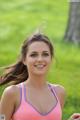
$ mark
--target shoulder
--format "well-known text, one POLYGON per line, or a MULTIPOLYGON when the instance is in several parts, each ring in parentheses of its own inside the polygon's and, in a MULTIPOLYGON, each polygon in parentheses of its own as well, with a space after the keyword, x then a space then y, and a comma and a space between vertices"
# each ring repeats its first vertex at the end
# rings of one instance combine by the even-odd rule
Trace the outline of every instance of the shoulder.
POLYGON ((4 89, 1 99, 2 100, 9 101, 7 100, 11 101, 14 101, 15 100, 18 89, 19 88, 15 85, 12 85, 4 89), (10 98, 11 98, 11 99, 10 100, 10 98))
POLYGON ((65 88, 61 85, 55 84, 51 84, 53 87, 60 102, 62 108, 63 108, 65 101, 66 96, 66 92, 65 88))
POLYGON ((54 88, 56 92, 56 93, 62 95, 60 94, 65 95, 66 95, 66 91, 64 87, 62 85, 56 84, 51 84, 54 88))
POLYGON ((3 95, 4 94, 11 95, 15 93, 17 89, 18 89, 16 85, 12 85, 8 87, 4 89, 3 95))
POLYGON ((0 113, 3 114, 4 113, 6 117, 7 120, 9 120, 11 117, 13 113, 16 106, 16 102, 17 98, 16 100, 17 96, 18 86, 14 85, 10 86, 6 88, 5 88, 0 101, 0 113))
POLYGON ((66 92, 65 88, 61 85, 54 85, 55 89, 57 93, 65 95, 66 93, 66 92))

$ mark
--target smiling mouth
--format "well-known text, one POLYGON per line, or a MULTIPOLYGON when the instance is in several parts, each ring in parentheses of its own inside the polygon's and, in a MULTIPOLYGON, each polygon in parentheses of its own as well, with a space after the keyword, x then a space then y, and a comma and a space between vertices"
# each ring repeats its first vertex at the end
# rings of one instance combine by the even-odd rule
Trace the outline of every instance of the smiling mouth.
POLYGON ((40 65, 34 65, 35 67, 39 69, 43 69, 46 65, 38 64, 40 65))

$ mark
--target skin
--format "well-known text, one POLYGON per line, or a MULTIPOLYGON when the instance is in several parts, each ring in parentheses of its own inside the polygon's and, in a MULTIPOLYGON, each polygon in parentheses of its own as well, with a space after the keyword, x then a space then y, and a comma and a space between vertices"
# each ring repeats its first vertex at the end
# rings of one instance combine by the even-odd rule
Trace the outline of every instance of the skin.
MULTIPOLYGON (((51 91, 50 90, 48 86, 48 83, 46 79, 46 76, 52 61, 51 57, 50 50, 47 44, 43 42, 34 42, 29 46, 27 54, 25 60, 22 62, 27 66, 28 70, 29 76, 28 80, 24 82, 24 84, 26 88, 26 93, 29 92, 26 95, 27 99, 38 111, 42 113, 46 113, 54 107, 57 101, 56 102, 55 96, 53 96, 51 91), (37 65, 42 65, 41 67, 37 65), (36 98, 37 95, 37 100, 36 98)), ((4 114, 6 118, 6 120, 10 120, 12 115, 16 110, 19 106, 20 102, 20 93, 18 85, 14 85, 7 87, 4 91, 1 99, 0 106, 0 114, 4 114)), ((55 90, 60 102, 61 106, 62 110, 64 105, 65 99, 65 88, 60 85, 51 84, 54 86, 55 90)), ((78 120, 77 118, 76 120, 78 120)))
POLYGON ((68 119, 71 120, 80 120, 80 113, 75 113, 68 119))

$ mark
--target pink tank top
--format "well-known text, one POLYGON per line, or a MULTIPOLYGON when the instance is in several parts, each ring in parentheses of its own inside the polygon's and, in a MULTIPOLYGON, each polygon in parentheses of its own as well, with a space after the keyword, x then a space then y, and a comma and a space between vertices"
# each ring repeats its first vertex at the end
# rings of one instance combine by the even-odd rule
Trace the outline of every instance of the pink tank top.
POLYGON ((49 87, 51 91, 55 97, 57 101, 56 105, 47 113, 45 114, 40 113, 28 100, 27 102, 26 93, 26 89, 24 85, 24 84, 21 83, 20 86, 21 84, 20 91, 20 102, 21 100, 20 105, 13 115, 12 118, 12 120, 61 120, 62 116, 62 113, 60 103, 57 96, 56 97, 56 93, 52 85, 49 84, 49 87))

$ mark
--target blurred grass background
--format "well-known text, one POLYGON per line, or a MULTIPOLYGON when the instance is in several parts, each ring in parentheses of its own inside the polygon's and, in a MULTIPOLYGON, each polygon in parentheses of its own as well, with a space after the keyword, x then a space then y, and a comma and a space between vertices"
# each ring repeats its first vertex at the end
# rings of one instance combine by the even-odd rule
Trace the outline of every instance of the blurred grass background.
MULTIPOLYGON (((80 112, 80 48, 74 45, 67 43, 63 41, 63 38, 67 24, 68 14, 69 6, 69 2, 66 0, 55 0, 57 1, 49 0, 4 0, 0 0, 0 68, 8 65, 14 63, 19 55, 20 51, 20 48, 24 40, 25 39, 34 32, 38 29, 41 24, 45 26, 45 29, 42 31, 49 36, 54 46, 55 50, 55 58, 53 59, 51 68, 48 75, 48 79, 50 82, 60 84, 64 86, 66 90, 67 94, 67 96, 65 106, 63 112, 63 120, 67 120, 68 117, 74 112, 80 112)), ((5 87, 3 86, 4 87, 0 87, 0 97, 5 87)), ((1 72, 1 68, 0 70, 1 72)))

